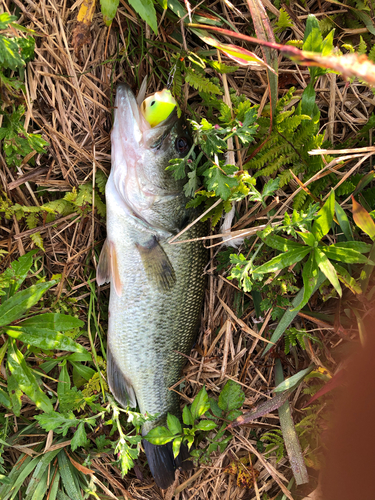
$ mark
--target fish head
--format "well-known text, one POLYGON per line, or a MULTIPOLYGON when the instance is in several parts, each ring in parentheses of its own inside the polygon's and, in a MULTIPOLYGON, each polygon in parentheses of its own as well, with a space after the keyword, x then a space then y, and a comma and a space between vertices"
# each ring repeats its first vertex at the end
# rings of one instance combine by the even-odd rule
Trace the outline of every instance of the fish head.
POLYGON ((141 112, 133 93, 128 85, 123 84, 118 87, 116 96, 113 131, 111 136, 112 144, 112 167, 113 183, 123 202, 134 214, 141 218, 145 218, 145 214, 164 198, 168 198, 181 195, 184 179, 176 179, 171 171, 166 170, 171 159, 185 157, 189 151, 192 144, 192 140, 185 120, 177 117, 176 109, 164 120, 152 128, 141 112))

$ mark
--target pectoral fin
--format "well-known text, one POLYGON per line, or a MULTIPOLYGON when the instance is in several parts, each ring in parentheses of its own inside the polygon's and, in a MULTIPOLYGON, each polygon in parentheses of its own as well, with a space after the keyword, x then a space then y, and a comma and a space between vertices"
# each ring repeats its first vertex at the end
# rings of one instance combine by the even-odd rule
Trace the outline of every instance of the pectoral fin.
POLYGON ((146 243, 140 244, 136 244, 136 246, 139 251, 146 274, 151 283, 155 283, 157 287, 161 288, 163 291, 167 291, 172 288, 176 280, 174 269, 168 257, 154 236, 146 243))
POLYGON ((133 408, 137 406, 136 396, 133 388, 129 382, 119 368, 113 356, 109 347, 107 349, 107 376, 109 387, 116 400, 125 408, 128 406, 133 408))
POLYGON ((98 263, 96 280, 99 286, 103 285, 105 283, 112 282, 114 286, 116 292, 118 296, 121 296, 121 291, 122 289, 118 265, 116 249, 114 244, 106 239, 101 252, 98 263))

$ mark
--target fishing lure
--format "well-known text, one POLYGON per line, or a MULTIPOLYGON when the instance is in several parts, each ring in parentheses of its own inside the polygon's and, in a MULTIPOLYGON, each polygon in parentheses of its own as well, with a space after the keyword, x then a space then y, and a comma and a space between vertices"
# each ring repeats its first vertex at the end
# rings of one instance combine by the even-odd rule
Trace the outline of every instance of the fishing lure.
POLYGON ((146 121, 150 124, 152 128, 158 125, 167 118, 168 118, 175 108, 177 104, 169 89, 164 89, 161 91, 157 92, 143 101, 140 108, 142 114, 146 121))

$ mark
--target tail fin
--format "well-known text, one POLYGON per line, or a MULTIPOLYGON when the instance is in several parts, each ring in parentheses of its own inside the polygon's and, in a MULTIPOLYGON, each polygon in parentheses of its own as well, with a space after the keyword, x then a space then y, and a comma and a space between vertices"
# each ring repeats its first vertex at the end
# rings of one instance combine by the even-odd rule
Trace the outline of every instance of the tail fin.
POLYGON ((160 488, 165 489, 172 485, 175 479, 175 470, 180 467, 184 470, 190 470, 193 468, 193 464, 189 459, 189 453, 186 446, 182 445, 179 455, 174 460, 172 448, 172 443, 168 443, 164 445, 154 445, 143 439, 143 445, 148 461, 150 469, 156 483, 160 488))

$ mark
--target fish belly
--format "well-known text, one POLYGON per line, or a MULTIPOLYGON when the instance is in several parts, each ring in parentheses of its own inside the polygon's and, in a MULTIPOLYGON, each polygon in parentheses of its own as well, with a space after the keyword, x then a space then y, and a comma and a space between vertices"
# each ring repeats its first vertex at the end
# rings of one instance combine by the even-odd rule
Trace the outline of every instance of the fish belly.
MULTIPOLYGON (((108 238, 114 245, 116 251, 121 285, 121 296, 117 294, 114 286, 111 282, 109 313, 108 348, 117 377, 109 377, 111 390, 123 405, 117 384, 124 383, 129 397, 128 403, 135 404, 134 396, 142 413, 159 414, 159 419, 144 426, 143 434, 147 433, 151 428, 165 423, 167 412, 180 416, 178 394, 168 389, 179 380, 186 358, 181 354, 189 354, 198 330, 204 291, 203 269, 206 261, 206 252, 200 241, 172 246, 166 241, 159 243, 167 255, 175 273, 175 283, 167 290, 162 290, 146 274, 136 243, 143 235, 137 232, 133 222, 127 224, 124 219, 120 227, 116 224, 116 230, 111 231, 108 224, 108 238)), ((196 224, 184 235, 187 239, 201 236, 205 228, 200 224, 196 224)))

